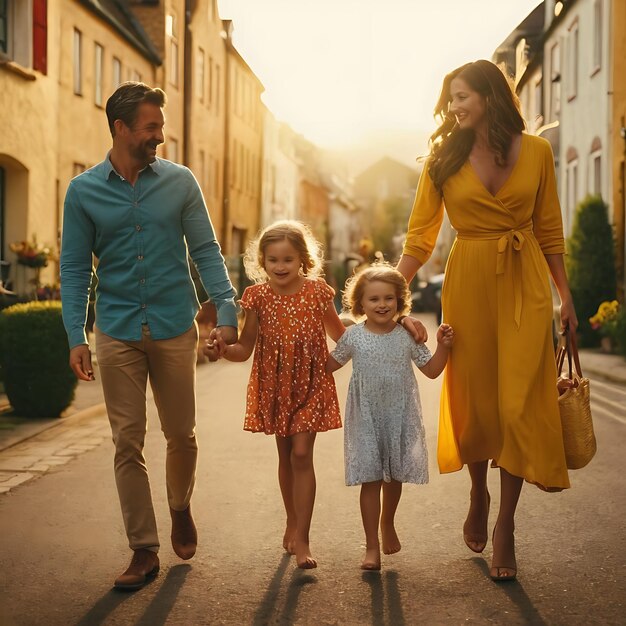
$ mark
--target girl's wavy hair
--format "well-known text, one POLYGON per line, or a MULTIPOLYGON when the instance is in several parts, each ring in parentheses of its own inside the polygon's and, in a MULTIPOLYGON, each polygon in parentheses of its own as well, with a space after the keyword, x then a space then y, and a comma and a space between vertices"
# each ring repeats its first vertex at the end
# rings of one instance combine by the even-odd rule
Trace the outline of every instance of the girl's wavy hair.
POLYGON ((342 297, 342 303, 345 311, 349 312, 356 317, 360 317, 364 315, 362 303, 365 287, 368 283, 379 281, 392 285, 395 289, 397 300, 398 315, 407 315, 411 309, 411 293, 406 280, 400 272, 388 263, 383 261, 375 263, 369 267, 360 271, 348 279, 342 297))
POLYGON ((509 81, 498 66, 487 60, 478 60, 459 67, 445 76, 440 95, 434 110, 434 118, 440 125, 429 139, 430 151, 428 159, 428 172, 436 188, 441 191, 446 180, 458 171, 468 158, 475 138, 474 129, 460 129, 454 116, 449 109, 451 101, 450 87, 453 79, 460 78, 473 90, 480 94, 486 100, 486 114, 489 146, 496 152, 495 160, 497 165, 505 167, 513 135, 522 132, 525 128, 525 123, 520 111, 520 102, 509 81))
POLYGON ((296 249, 302 261, 301 271, 303 275, 312 278, 319 278, 323 273, 323 254, 321 244, 316 240, 308 226, 296 220, 283 220, 272 224, 261 231, 258 237, 250 242, 244 254, 243 261, 246 274, 250 280, 256 283, 262 283, 268 281, 268 276, 264 268, 265 264, 265 255, 267 247, 271 244, 287 240, 296 249))

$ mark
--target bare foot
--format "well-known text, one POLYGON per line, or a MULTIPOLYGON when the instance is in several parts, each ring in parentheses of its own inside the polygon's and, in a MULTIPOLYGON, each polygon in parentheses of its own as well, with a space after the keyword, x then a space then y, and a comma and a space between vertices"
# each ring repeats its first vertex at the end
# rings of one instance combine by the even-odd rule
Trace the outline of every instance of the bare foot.
POLYGON ((366 570, 371 570, 375 571, 381 569, 381 563, 380 550, 379 546, 371 548, 366 548, 365 556, 363 560, 361 565, 361 569, 366 570))
POLYGON ((465 522, 463 526, 463 535, 465 543, 473 552, 480 553, 484 551, 487 541, 487 529, 490 501, 490 495, 486 489, 483 496, 470 494, 470 508, 465 522))
POLYGON ((502 532, 496 523, 493 534, 493 546, 492 565, 490 569, 490 575, 493 580, 498 581, 514 580, 516 578, 517 568, 515 554, 514 535, 512 527, 507 533, 503 527, 502 532))
POLYGON ((401 550, 401 544, 398 537, 393 523, 387 523, 381 522, 381 529, 383 553, 388 555, 396 553, 401 550))
POLYGON ((312 569, 317 567, 317 561, 312 557, 309 546, 308 544, 295 542, 295 551, 297 566, 302 569, 312 569))
POLYGON ((286 551, 291 555, 295 555, 295 526, 291 527, 288 523, 283 538, 283 546, 286 551))

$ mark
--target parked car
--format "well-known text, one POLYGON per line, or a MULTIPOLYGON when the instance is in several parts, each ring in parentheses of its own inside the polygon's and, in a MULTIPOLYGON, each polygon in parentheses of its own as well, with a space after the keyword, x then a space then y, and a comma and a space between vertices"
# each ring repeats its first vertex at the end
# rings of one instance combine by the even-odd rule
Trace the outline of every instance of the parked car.
POLYGON ((432 312, 436 314, 438 323, 441 323, 442 312, 441 311, 441 295, 442 287, 445 275, 443 273, 431 276, 427 281, 420 281, 418 285, 418 289, 412 292, 412 312, 432 312))

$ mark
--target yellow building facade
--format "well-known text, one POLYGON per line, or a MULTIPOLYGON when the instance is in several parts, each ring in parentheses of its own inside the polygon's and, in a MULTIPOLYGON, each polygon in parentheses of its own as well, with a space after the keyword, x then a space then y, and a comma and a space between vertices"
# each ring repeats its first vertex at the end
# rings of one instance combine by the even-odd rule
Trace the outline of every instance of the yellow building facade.
MULTIPOLYGON (((115 23, 116 15, 103 16, 74 0, 40 3, 35 0, 10 0, 6 3, 9 26, 6 47, 0 57, 0 153, 1 251, 4 279, 22 294, 29 293, 32 270, 17 263, 17 256, 10 249, 10 243, 34 239, 58 252, 65 189, 72 177, 103 159, 111 143, 104 107, 109 94, 124 80, 139 79, 154 83, 160 59, 141 38, 125 30, 123 21, 115 23), (34 13, 45 6, 45 70, 39 69, 33 55, 20 54, 19 47, 25 38, 32 48, 34 33, 34 13)), ((41 274, 42 282, 55 282, 58 270, 57 264, 53 262, 41 274)))

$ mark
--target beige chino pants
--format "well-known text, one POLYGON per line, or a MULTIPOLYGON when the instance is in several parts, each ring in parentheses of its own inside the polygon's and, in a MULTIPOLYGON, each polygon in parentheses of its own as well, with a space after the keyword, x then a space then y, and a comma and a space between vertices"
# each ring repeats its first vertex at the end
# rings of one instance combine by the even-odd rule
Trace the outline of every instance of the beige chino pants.
POLYGON ((138 341, 121 341, 108 336, 96 328, 96 351, 106 406, 115 447, 114 469, 117 487, 126 531, 131 549, 145 548, 158 552, 159 543, 147 469, 143 453, 144 441, 147 428, 146 396, 147 382, 149 378, 162 429, 167 443, 166 462, 166 483, 169 506, 175 510, 185 510, 189 504, 194 485, 197 454, 197 445, 195 435, 195 383, 198 331, 195 322, 193 326, 180 336, 163 340, 152 340, 148 325, 142 325, 142 338, 138 341))

